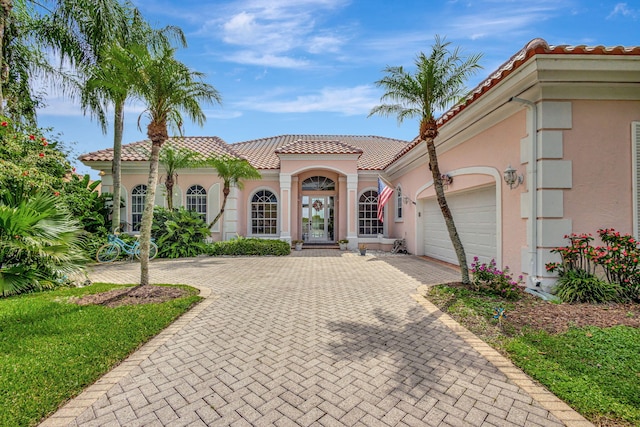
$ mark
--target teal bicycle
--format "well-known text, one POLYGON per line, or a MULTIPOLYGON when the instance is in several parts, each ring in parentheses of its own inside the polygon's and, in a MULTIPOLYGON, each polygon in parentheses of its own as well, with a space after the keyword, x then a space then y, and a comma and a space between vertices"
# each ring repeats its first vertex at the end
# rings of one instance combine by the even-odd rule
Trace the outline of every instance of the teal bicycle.
MULTIPOLYGON (((114 261, 119 257, 121 252, 126 253, 131 259, 135 256, 138 260, 140 257, 140 243, 137 239, 132 243, 128 243, 118 237, 117 234, 110 234, 108 237, 108 242, 99 248, 96 254, 97 261, 101 263, 106 263, 114 261)), ((150 243, 149 254, 149 261, 155 258, 158 252, 158 247, 153 241, 150 243)))

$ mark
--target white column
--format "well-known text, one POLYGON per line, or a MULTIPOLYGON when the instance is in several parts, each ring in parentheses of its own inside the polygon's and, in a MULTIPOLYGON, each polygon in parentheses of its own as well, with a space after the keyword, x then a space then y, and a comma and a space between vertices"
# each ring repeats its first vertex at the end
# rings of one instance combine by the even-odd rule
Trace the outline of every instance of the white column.
POLYGON ((357 232, 358 224, 358 196, 357 192, 358 188, 358 175, 357 174, 347 174, 347 192, 346 196, 347 208, 347 238, 349 241, 349 249, 353 249, 357 247, 358 243, 358 236, 357 232))
POLYGON ((291 184, 292 180, 290 174, 280 174, 280 239, 290 242, 291 240, 292 218, 292 209, 291 184))
POLYGON ((230 193, 227 200, 223 217, 223 240, 229 240, 235 237, 238 233, 238 202, 239 192, 236 186, 232 186, 230 189, 230 193))

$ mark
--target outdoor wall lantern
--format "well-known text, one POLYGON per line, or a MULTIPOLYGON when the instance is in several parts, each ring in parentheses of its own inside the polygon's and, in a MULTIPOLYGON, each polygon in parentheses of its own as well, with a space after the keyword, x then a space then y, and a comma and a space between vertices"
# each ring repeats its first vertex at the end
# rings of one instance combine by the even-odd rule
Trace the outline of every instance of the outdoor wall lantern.
POLYGON ((509 185, 510 189, 517 188, 522 183, 524 178, 522 174, 518 175, 516 170, 510 165, 504 170, 503 174, 505 182, 509 185))
POLYGON ((403 196, 403 201, 405 205, 409 203, 410 202, 414 205, 416 205, 416 202, 412 200, 407 196, 403 196))

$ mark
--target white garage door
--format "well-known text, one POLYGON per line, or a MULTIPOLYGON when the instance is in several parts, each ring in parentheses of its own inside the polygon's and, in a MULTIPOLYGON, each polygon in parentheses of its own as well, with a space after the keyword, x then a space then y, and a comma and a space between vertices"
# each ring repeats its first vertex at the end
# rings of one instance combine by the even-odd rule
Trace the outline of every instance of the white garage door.
MULTIPOLYGON (((451 211, 466 254, 469 265, 475 256, 478 256, 481 262, 489 262, 492 258, 496 258, 496 208, 495 187, 492 187, 446 196, 451 211)), ((433 198, 426 201, 423 218, 424 242, 424 251, 425 255, 457 265, 458 261, 443 219, 437 200, 433 198)))

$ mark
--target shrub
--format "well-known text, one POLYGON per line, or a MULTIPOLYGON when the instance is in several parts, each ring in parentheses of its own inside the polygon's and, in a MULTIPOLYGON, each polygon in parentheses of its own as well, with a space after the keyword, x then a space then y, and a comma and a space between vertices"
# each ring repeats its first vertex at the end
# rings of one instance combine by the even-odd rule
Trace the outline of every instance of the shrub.
POLYGON ((602 303, 615 300, 618 296, 621 287, 615 283, 610 283, 584 270, 576 269, 572 269, 566 271, 559 279, 554 293, 565 302, 572 303, 602 303))
POLYGON ((483 291, 490 294, 513 300, 520 298, 522 294, 521 287, 523 280, 521 275, 516 282, 509 273, 509 268, 507 267, 503 270, 496 269, 496 260, 492 259, 489 264, 483 263, 479 263, 479 258, 475 256, 470 268, 473 275, 473 282, 477 290, 483 291))
MULTIPOLYGON (((556 248, 551 251, 560 254, 562 261, 545 264, 548 272, 557 272, 561 280, 569 274, 572 288, 579 286, 580 280, 584 280, 585 292, 590 293, 589 289, 602 286, 591 279, 596 276, 596 268, 601 266, 606 281, 619 292, 609 300, 619 299, 640 301, 640 249, 636 240, 630 235, 622 235, 613 229, 601 229, 597 232, 604 245, 592 247, 590 243, 593 239, 590 234, 573 234, 564 236, 571 242, 568 246, 556 248)), ((610 295, 608 291, 601 295, 610 295)), ((599 299, 600 295, 594 298, 599 299)))
POLYGON ((206 238, 210 237, 210 231, 206 223, 199 214, 193 211, 189 211, 182 207, 176 210, 170 210, 156 207, 154 210, 154 216, 152 228, 152 235, 158 247, 158 256, 165 258, 193 257, 207 252, 206 238))
POLYGON ((230 241, 218 242, 208 245, 208 254, 213 256, 230 255, 253 255, 258 256, 271 255, 280 256, 289 255, 291 251, 290 245, 286 242, 280 240, 239 237, 230 241))
POLYGON ((596 248, 596 262, 603 267, 607 279, 612 283, 617 283, 621 285, 620 290, 621 296, 625 299, 640 301, 640 249, 636 240, 630 234, 622 235, 613 229, 599 229, 598 233, 604 245, 596 248))
POLYGON ((6 191, 0 191, 0 292, 2 296, 51 288, 64 283, 70 276, 79 272, 86 261, 79 246, 81 230, 79 225, 54 195, 38 192, 27 198, 22 190, 14 194, 6 191))

